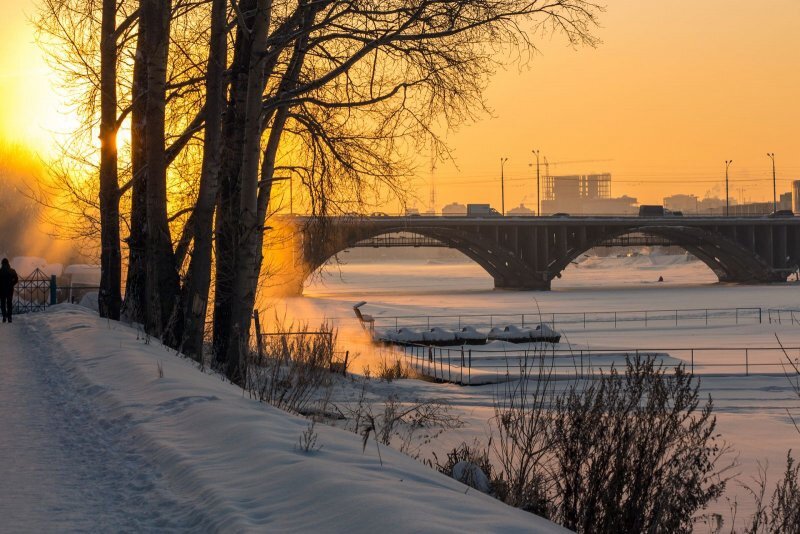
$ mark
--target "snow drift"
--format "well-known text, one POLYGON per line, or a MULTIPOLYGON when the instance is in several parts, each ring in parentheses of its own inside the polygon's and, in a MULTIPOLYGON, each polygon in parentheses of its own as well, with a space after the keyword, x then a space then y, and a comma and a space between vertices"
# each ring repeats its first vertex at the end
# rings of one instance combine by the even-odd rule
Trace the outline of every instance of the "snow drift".
POLYGON ((316 425, 318 450, 305 451, 298 446, 301 435, 309 429, 309 421, 244 397, 241 390, 215 376, 198 371, 193 364, 122 324, 102 320, 85 308, 60 304, 43 313, 27 316, 20 323, 31 335, 42 336, 55 357, 74 370, 72 376, 93 392, 92 402, 135 426, 142 445, 171 488, 193 502, 214 523, 207 526, 209 530, 243 531, 406 532, 500 531, 505 532, 565 532, 561 528, 538 517, 507 506, 433 470, 393 449, 381 448, 382 465, 372 443, 363 451, 360 437, 343 430, 316 425))

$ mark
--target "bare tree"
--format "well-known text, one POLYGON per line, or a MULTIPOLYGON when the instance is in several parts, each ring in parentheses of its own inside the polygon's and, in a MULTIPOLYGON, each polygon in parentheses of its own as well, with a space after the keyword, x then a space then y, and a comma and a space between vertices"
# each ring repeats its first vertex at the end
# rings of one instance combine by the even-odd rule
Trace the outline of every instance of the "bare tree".
POLYGON ((194 240, 191 258, 182 292, 182 309, 184 328, 181 346, 184 353, 201 359, 212 270, 212 243, 213 221, 219 184, 219 174, 221 165, 222 123, 225 100, 225 72, 227 64, 227 22, 228 0, 212 0, 210 47, 206 77, 206 119, 202 168, 198 196, 190 222, 194 240))
POLYGON ((427 0, 411 3, 400 0, 377 4, 329 0, 274 4, 267 2, 241 5, 239 41, 259 50, 258 61, 252 61, 254 52, 234 54, 234 70, 242 79, 242 87, 235 101, 234 126, 243 147, 240 160, 235 150, 228 153, 236 160, 222 167, 228 172, 219 213, 218 249, 234 253, 217 255, 217 288, 215 308, 215 359, 236 379, 250 331, 250 319, 262 264, 263 232, 279 155, 295 168, 302 168, 315 211, 320 215, 334 211, 336 197, 359 198, 369 177, 396 188, 394 180, 403 174, 396 158, 401 145, 432 137, 432 122, 440 117, 449 122, 464 120, 483 107, 481 92, 496 63, 491 52, 495 43, 533 50, 531 35, 538 31, 563 31, 572 43, 593 43, 590 33, 599 6, 583 0, 474 2, 427 0), (292 154, 287 147, 298 141, 313 149, 305 154, 292 154), (254 91, 263 99, 257 122, 253 118, 254 91))

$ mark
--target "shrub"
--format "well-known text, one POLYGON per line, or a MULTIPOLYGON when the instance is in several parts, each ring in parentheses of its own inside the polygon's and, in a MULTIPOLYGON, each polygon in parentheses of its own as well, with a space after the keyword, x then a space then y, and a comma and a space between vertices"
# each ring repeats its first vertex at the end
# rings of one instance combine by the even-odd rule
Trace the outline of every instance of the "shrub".
POLYGON ((330 370, 336 344, 336 333, 328 324, 324 324, 315 332, 310 332, 307 324, 302 324, 296 327, 292 324, 288 327, 278 326, 277 332, 263 336, 257 343, 257 347, 251 351, 246 370, 245 390, 253 397, 283 409, 297 413, 306 413, 313 402, 317 399, 319 391, 330 387, 332 378, 330 370))
POLYGON ((720 468, 720 459, 728 449, 720 443, 710 398, 701 407, 698 382, 680 366, 670 373, 650 357, 627 360, 624 374, 613 369, 588 381, 570 383, 558 391, 543 357, 521 363, 521 380, 509 385, 496 398, 494 428, 497 433, 493 449, 498 467, 493 469, 495 495, 509 504, 537 513, 577 532, 691 532, 693 516, 722 494, 727 481, 724 475, 728 466, 720 468))

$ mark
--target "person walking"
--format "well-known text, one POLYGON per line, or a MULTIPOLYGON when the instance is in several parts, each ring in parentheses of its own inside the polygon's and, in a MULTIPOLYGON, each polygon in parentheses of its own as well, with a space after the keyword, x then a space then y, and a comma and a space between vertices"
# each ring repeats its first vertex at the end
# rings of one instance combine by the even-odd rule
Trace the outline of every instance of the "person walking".
POLYGON ((12 323, 12 312, 14 287, 18 281, 18 276, 16 271, 11 267, 8 259, 3 257, 0 267, 0 308, 2 312, 2 319, 3 323, 12 323))

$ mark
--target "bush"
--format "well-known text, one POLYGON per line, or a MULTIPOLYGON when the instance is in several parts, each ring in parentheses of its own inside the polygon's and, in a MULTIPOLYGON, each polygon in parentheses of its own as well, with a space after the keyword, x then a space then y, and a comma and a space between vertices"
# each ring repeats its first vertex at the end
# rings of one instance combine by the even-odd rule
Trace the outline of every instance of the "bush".
POLYGON ((280 326, 275 333, 263 336, 251 353, 247 363, 245 387, 252 397, 280 408, 297 413, 305 414, 318 396, 318 391, 328 388, 331 384, 331 365, 336 344, 336 333, 328 324, 324 324, 315 332, 310 332, 307 324, 302 324, 295 328, 293 324, 288 327, 280 326))
MULTIPOLYGON (((701 408, 698 391, 699 383, 681 366, 670 373, 651 358, 628 359, 624 375, 614 369, 589 381, 567 384, 559 392, 543 357, 521 363, 521 380, 508 384, 496 400, 494 426, 497 436, 492 450, 498 464, 490 469, 495 496, 510 504, 541 515, 577 532, 691 532, 695 514, 722 494, 727 481, 718 463, 727 449, 720 444, 710 398, 701 408)), ((458 453, 475 459, 474 448, 458 453)))

